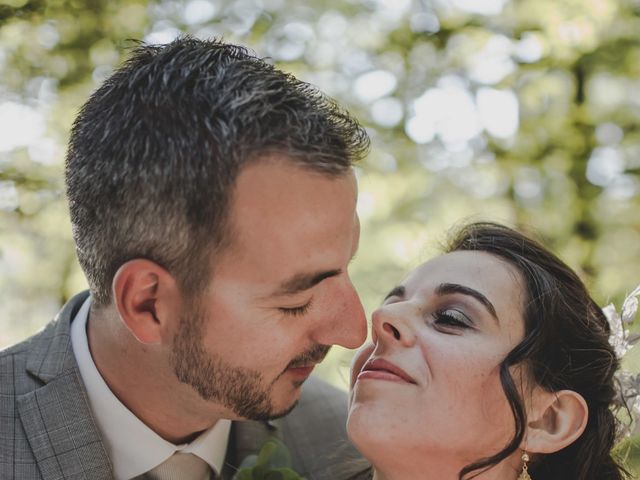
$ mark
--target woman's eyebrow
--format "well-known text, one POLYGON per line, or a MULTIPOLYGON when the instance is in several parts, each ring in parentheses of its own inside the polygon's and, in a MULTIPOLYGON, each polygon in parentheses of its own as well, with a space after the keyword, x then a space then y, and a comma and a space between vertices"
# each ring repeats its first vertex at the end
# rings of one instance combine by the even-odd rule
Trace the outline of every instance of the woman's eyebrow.
POLYGON ((435 289, 435 293, 439 295, 456 294, 461 294, 471 296, 483 304, 496 321, 499 321, 495 308, 491 302, 483 294, 476 290, 466 286, 450 283, 442 283, 435 289))
POLYGON ((397 296, 403 298, 404 298, 406 290, 404 286, 396 286, 388 293, 384 299, 384 301, 391 297, 397 296))

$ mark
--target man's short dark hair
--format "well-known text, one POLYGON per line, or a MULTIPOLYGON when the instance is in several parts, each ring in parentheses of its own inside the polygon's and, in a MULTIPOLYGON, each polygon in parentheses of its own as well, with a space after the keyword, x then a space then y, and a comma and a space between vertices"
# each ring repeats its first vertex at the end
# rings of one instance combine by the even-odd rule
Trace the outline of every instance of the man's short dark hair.
POLYGON ((122 263, 135 258, 146 258, 161 265, 174 275, 185 292, 198 292, 210 276, 211 256, 230 241, 228 214, 233 186, 241 167, 251 161, 270 154, 281 154, 303 167, 332 176, 341 175, 368 150, 369 140, 363 128, 343 110, 313 87, 281 71, 242 47, 215 40, 200 40, 184 36, 164 46, 138 45, 128 60, 88 99, 73 125, 66 162, 66 184, 73 230, 79 261, 87 277, 96 306, 109 304, 113 276, 122 263))

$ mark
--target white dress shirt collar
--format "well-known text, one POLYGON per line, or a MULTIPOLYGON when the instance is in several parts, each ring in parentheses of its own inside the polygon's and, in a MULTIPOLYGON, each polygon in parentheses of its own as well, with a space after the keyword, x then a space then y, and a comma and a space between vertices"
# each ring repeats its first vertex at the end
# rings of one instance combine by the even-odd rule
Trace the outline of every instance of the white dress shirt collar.
POLYGON ((72 347, 88 394, 89 401, 97 426, 101 432, 114 469, 115 480, 128 480, 149 471, 166 460, 177 451, 194 454, 205 460, 218 475, 221 471, 227 447, 231 422, 226 419, 218 420, 216 424, 188 444, 176 445, 163 439, 133 414, 111 391, 97 369, 90 353, 86 330, 91 301, 90 296, 82 306, 72 323, 71 330, 72 347))

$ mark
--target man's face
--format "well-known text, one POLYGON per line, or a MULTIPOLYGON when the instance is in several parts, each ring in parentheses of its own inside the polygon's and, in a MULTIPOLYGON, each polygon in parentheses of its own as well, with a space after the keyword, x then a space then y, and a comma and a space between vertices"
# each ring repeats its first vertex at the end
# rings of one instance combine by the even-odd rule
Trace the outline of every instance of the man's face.
POLYGON ((356 349, 366 338, 366 324, 362 306, 348 275, 347 267, 357 248, 359 239, 359 222, 355 211, 357 192, 353 172, 332 178, 302 168, 282 157, 270 157, 245 167, 238 176, 231 209, 230 223, 233 234, 232 244, 215 258, 212 280, 196 305, 186 305, 180 329, 174 340, 173 367, 179 379, 193 387, 203 399, 224 405, 235 417, 257 419, 272 418, 285 414, 295 405, 302 385, 316 363, 320 362, 333 344, 356 349))

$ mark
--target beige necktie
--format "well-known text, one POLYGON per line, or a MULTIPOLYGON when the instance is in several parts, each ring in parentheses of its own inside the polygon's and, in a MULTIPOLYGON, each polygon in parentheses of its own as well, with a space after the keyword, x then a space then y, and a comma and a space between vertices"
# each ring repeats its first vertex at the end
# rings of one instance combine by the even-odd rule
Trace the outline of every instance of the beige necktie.
POLYGON ((213 478, 211 470, 208 464, 199 457, 193 454, 176 452, 168 459, 164 462, 140 477, 146 480, 209 480, 213 478))

